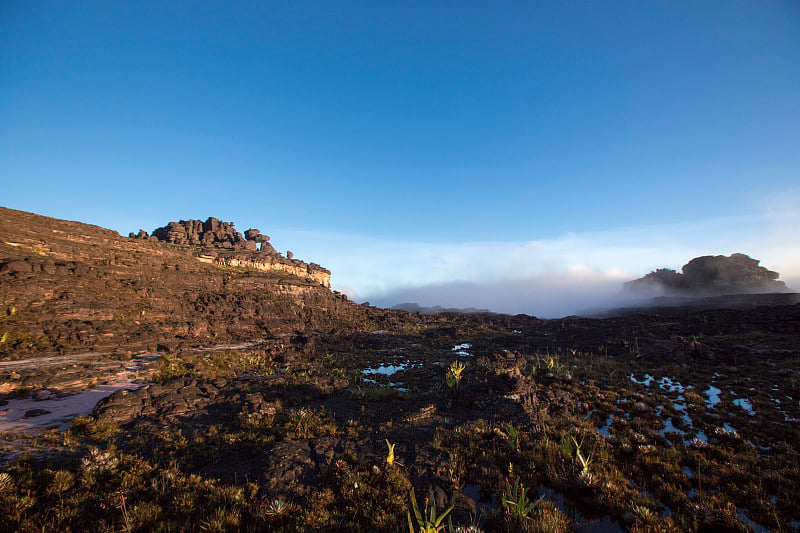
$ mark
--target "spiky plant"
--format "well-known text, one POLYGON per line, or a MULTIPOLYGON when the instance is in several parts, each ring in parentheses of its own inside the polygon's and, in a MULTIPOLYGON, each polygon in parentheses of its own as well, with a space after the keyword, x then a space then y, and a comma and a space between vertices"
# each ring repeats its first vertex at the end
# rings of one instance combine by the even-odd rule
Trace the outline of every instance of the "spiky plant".
POLYGON ((520 482, 519 478, 516 478, 513 485, 506 479, 502 502, 503 506, 511 516, 519 520, 525 520, 543 499, 543 496, 531 503, 527 494, 529 489, 525 487, 520 482))
POLYGON ((459 361, 453 361, 449 366, 446 373, 446 380, 448 387, 452 388, 458 386, 462 378, 462 374, 466 367, 467 366, 459 361))
POLYGON ((442 531, 447 527, 452 530, 452 524, 448 519, 448 526, 444 525, 444 520, 453 509, 455 505, 452 505, 439 514, 437 512, 432 490, 429 495, 425 500, 424 512, 420 512, 413 487, 412 486, 410 493, 412 508, 417 525, 417 529, 414 528, 414 524, 411 515, 411 511, 407 512, 408 525, 410 533, 438 533, 442 531))

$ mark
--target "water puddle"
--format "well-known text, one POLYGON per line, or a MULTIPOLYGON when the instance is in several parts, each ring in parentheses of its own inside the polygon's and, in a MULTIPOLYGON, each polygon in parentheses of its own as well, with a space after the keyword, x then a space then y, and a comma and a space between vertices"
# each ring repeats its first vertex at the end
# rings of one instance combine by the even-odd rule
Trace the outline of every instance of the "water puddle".
POLYGON ((686 411, 687 407, 685 402, 685 398, 680 394, 673 404, 674 409, 679 412, 682 420, 687 426, 692 427, 693 425, 693 421, 686 411))
POLYGON ((673 433, 681 435, 686 435, 686 432, 674 426, 671 419, 667 418, 664 423, 664 427, 658 432, 670 445, 671 443, 666 436, 667 433, 673 433))
POLYGON ((736 434, 737 432, 735 428, 730 425, 727 422, 723 424, 723 431, 728 432, 726 433, 736 434))
POLYGON ((733 400, 733 404, 738 406, 747 411, 750 416, 754 416, 755 412, 752 407, 752 405, 747 398, 738 398, 733 400))
POLYGON ((376 367, 372 368, 365 368, 362 372, 365 376, 372 375, 376 375, 391 376, 400 371, 404 371, 408 368, 414 366, 409 363, 403 363, 398 365, 382 364, 376 367))
POLYGON ((676 392, 676 391, 681 393, 685 392, 685 388, 692 388, 690 387, 685 387, 680 383, 676 380, 672 380, 672 379, 664 375, 658 383, 660 389, 670 392, 676 392))
POLYGON ((654 380, 653 376, 649 375, 650 374, 645 374, 643 380, 640 381, 636 379, 633 373, 631 373, 629 377, 630 380, 635 383, 649 387, 653 380, 654 380))
POLYGON ((607 418, 603 426, 596 429, 599 434, 605 438, 610 438, 610 427, 614 420, 614 414, 610 414, 607 418))
POLYGON ((708 389, 703 392, 708 396, 708 400, 706 400, 706 404, 708 408, 712 408, 717 405, 720 401, 719 393, 720 394, 722 390, 717 388, 710 384, 708 389))
POLYGON ((463 343, 454 346, 451 350, 454 354, 461 356, 473 356, 468 350, 472 348, 472 345, 469 343, 463 343))
POLYGON ((390 377, 397 373, 419 365, 407 362, 396 364, 381 364, 375 367, 369 367, 362 370, 363 378, 363 382, 378 385, 386 385, 400 392, 407 392, 408 390, 402 382, 396 382, 390 381, 387 383, 383 383, 374 378, 378 376, 390 377))

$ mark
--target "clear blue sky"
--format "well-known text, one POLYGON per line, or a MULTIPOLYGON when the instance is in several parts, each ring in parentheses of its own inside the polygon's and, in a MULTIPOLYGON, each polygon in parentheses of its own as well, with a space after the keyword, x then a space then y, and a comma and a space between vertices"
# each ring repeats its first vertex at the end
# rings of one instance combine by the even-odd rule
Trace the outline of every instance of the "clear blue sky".
MULTIPOLYGON (((734 220, 725 230, 732 235, 754 233, 777 201, 796 229, 800 180, 800 3, 792 1, 532 2, 119 2, 34 2, 6 0, 0 4, 0 205, 103 225, 121 231, 150 230, 173 219, 215 216, 280 237, 279 230, 295 238, 284 247, 305 246, 304 258, 330 264, 352 290, 369 295, 365 282, 335 268, 348 268, 343 258, 318 243, 438 243, 444 246, 489 243, 563 242, 568 236, 695 223, 734 220), (328 233, 306 243, 302 235, 328 233)), ((671 261, 687 261, 666 245, 664 250, 648 248, 651 260, 620 257, 615 265, 590 256, 557 260, 556 271, 577 262, 595 269, 634 272, 671 261)), ((737 252, 739 243, 702 240, 698 235, 680 251, 737 252)), ((763 254, 791 270, 800 256, 795 245, 787 252, 766 248, 763 254)), ((389 278, 379 290, 415 280, 389 278)), ((506 274, 523 278, 541 271, 535 268, 506 274)), ((416 285, 437 281, 416 273, 416 285)), ((395 260, 380 269, 404 268, 395 260)))

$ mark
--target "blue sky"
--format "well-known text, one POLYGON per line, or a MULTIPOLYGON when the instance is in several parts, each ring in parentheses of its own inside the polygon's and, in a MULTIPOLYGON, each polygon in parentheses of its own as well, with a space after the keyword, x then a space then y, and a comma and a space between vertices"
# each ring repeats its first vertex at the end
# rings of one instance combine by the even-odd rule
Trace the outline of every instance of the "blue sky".
POLYGON ((150 230, 171 220, 215 216, 269 233, 277 246, 333 269, 333 283, 358 297, 388 304, 407 295, 443 304, 468 302, 511 312, 555 313, 534 302, 559 297, 553 288, 576 281, 611 287, 660 266, 678 268, 695 255, 745 251, 791 280, 800 276, 800 3, 715 2, 180 2, 3 2, 0 7, 0 205, 102 225, 121 231, 150 230), (472 290, 481 283, 504 283, 520 296, 492 301, 491 290, 472 290))

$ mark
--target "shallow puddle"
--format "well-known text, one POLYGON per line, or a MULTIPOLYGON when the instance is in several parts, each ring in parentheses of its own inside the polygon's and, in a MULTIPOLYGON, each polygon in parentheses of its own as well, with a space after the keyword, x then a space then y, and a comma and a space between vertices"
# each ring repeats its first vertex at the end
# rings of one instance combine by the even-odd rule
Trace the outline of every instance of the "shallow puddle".
POLYGON ((362 372, 365 376, 369 375, 373 375, 377 374, 387 376, 391 376, 400 371, 404 371, 412 365, 409 363, 406 363, 397 365, 383 364, 373 368, 365 368, 362 372))
POLYGON ((610 427, 614 420, 614 414, 610 414, 602 427, 596 429, 599 434, 605 438, 610 438, 610 427))
POLYGON ((659 382, 659 387, 663 390, 670 392, 678 392, 683 393, 685 390, 685 388, 692 388, 690 387, 684 387, 681 383, 666 376, 663 376, 659 382))
POLYGON ((746 411, 747 411, 750 416, 754 416, 755 413, 750 402, 747 398, 738 398, 733 400, 733 404, 740 407, 746 411))
POLYGON ((633 373, 631 373, 629 377, 630 380, 635 383, 646 386, 647 388, 651 384, 654 379, 650 374, 645 374, 643 380, 640 381, 636 379, 633 373))
POLYGON ((472 345, 469 343, 463 343, 454 346, 451 350, 451 352, 457 355, 462 356, 473 356, 468 350, 472 348, 472 345))
POLYGON ((709 397, 706 401, 707 407, 712 408, 717 405, 720 401, 719 395, 722 391, 712 385, 709 385, 708 389, 703 392, 709 397))

